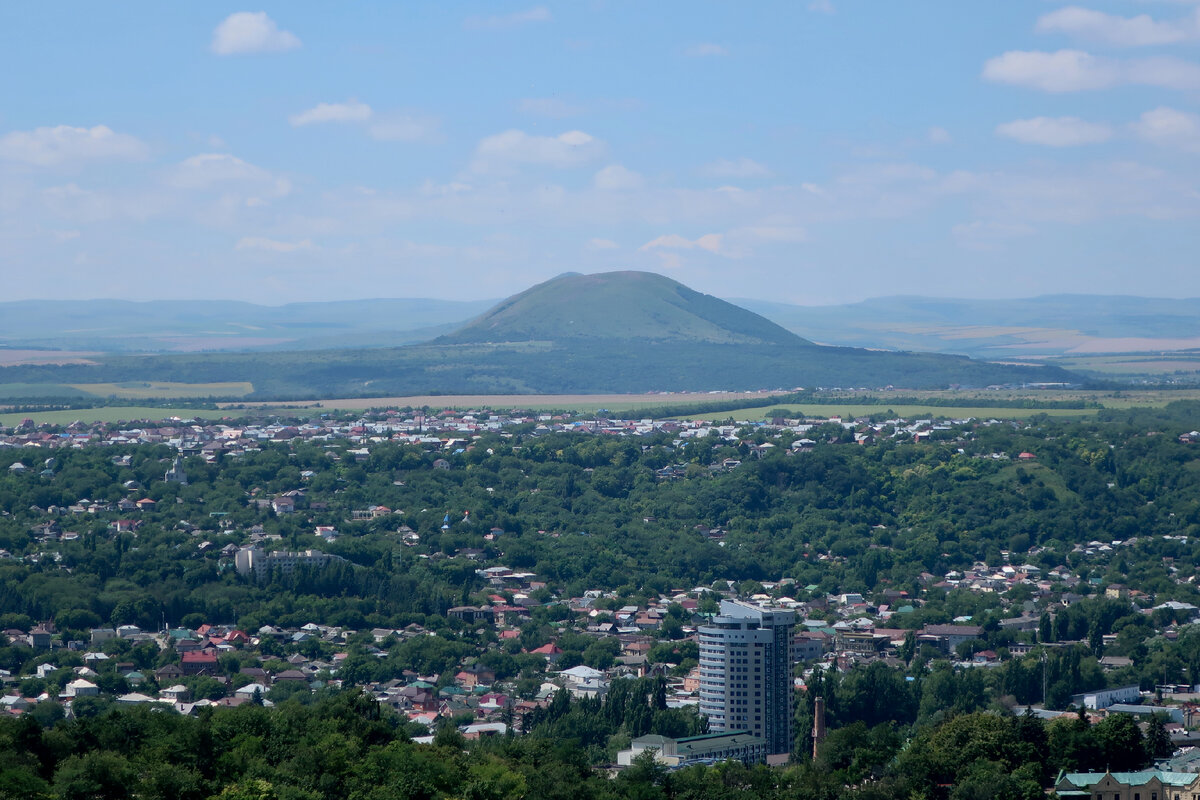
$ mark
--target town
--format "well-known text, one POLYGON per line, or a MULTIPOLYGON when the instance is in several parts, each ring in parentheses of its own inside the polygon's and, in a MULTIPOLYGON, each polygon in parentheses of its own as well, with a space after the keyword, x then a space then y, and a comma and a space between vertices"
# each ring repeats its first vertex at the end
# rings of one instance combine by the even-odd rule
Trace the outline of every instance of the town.
MULTIPOLYGON (((505 448, 513 467, 546 442, 584 449, 590 440, 609 448, 578 472, 589 481, 617 457, 642 460, 649 492, 735 476, 775 463, 809 463, 827 453, 916 452, 1014 478, 1016 488, 1047 501, 1048 472, 1030 441, 1049 437, 1029 424, 997 419, 773 419, 716 422, 392 409, 354 417, 210 423, 180 420, 122 425, 19 426, 0 437, 8 487, 45 488, 70 478, 72 457, 98 457, 109 475, 99 493, 4 509, 1 563, 40 575, 75 574, 102 542, 135 560, 145 546, 180 562, 184 581, 236 587, 249 608, 216 598, 203 608, 130 590, 103 615, 96 603, 61 601, 55 614, 5 614, 4 711, 45 721, 95 713, 97 702, 172 708, 183 715, 245 704, 272 705, 356 687, 402 719, 420 743, 450 723, 468 740, 531 730, 559 697, 602 703, 617 684, 646 679, 659 685, 663 704, 698 721, 686 734, 612 737, 595 756, 618 770, 646 751, 671 768, 734 757, 746 763, 782 763, 800 752, 818 753, 826 734, 824 706, 806 715, 793 705, 840 674, 844 681, 876 669, 952 676, 988 703, 1046 720, 1127 716, 1164 741, 1157 764, 1165 775, 1200 765, 1196 635, 1195 536, 1186 530, 1074 541, 1014 537, 983 559, 957 559, 952 569, 915 571, 910 582, 844 579, 870 562, 878 572, 898 541, 886 523, 869 526, 866 549, 806 542, 805 571, 754 578, 708 569, 701 584, 662 583, 660 589, 566 575, 557 564, 546 570, 535 550, 579 551, 617 533, 503 524, 513 490, 535 501, 542 487, 508 474, 509 486, 477 486, 466 496, 487 498, 475 508, 413 506, 430 500, 422 481, 462 482, 505 448), (403 626, 369 624, 382 615, 353 610, 269 612, 262 605, 272 593, 331 597, 380 570, 434 571, 460 587, 457 604, 443 592, 403 626), (282 454, 286 459, 233 498, 195 493, 237 466, 282 454), (370 475, 385 457, 392 467, 372 484, 348 490, 341 475, 370 475), (1156 577, 1142 586, 1123 574, 1150 557, 1159 560, 1156 577), (727 631, 769 632, 752 648, 727 631)), ((675 533, 714 552, 734 554, 748 545, 737 522, 712 520, 675 533)), ((1200 437, 1189 428, 1170 438, 1175 448, 1189 449, 1200 437)), ((635 523, 653 530, 667 522, 647 513, 635 523)))

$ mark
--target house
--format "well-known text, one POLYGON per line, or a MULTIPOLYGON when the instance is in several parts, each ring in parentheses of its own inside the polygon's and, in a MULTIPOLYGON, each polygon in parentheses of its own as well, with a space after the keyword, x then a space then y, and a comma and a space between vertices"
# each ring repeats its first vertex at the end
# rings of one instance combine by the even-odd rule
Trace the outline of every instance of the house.
POLYGON ((218 661, 215 653, 198 650, 184 653, 181 660, 181 667, 185 675, 209 674, 214 676, 218 671, 218 661))
POLYGON ((191 692, 187 687, 181 684, 177 684, 160 691, 160 695, 162 699, 175 703, 180 702, 188 702, 191 698, 191 692))
POLYGON ((553 643, 549 643, 530 651, 532 654, 541 655, 546 657, 547 661, 552 664, 556 662, 561 655, 563 650, 553 643))
POLYGON ((168 664, 164 667, 154 670, 154 679, 160 683, 166 683, 183 677, 183 669, 177 664, 168 664))
POLYGON ((474 689, 479 683, 478 677, 470 672, 464 670, 457 673, 454 677, 455 684, 465 689, 474 689))
POLYGON ((76 697, 95 696, 99 695, 99 687, 95 684, 83 678, 79 678, 66 684, 64 695, 68 697, 76 697))
POLYGON ((95 628, 90 630, 90 642, 92 646, 98 646, 111 639, 115 638, 117 634, 115 630, 111 628, 95 628))
POLYGON ((277 514, 293 513, 295 510, 295 501, 294 497, 286 496, 275 497, 271 502, 271 509, 277 514))
POLYGON ((1131 800, 1135 797, 1151 800, 1158 798, 1169 800, 1181 797, 1192 797, 1193 793, 1200 792, 1200 775, 1193 773, 1179 773, 1156 770, 1144 770, 1137 772, 1123 772, 1061 773, 1054 787, 1055 792, 1061 797, 1079 797, 1114 798, 1118 800, 1131 800))
POLYGON ((581 684, 588 681, 598 680, 604 677, 604 672, 584 665, 579 665, 557 673, 569 684, 581 684))
POLYGON ((30 631, 29 638, 30 646, 36 649, 49 649, 51 646, 51 632, 45 625, 37 625, 30 631))

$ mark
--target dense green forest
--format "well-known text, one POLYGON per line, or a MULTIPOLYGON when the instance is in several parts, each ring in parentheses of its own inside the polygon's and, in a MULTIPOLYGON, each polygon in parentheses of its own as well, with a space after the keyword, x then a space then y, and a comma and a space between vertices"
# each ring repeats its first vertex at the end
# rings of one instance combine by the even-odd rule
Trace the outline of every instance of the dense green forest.
POLYGON ((627 341, 598 339, 583 341, 418 345, 394 348, 263 353, 216 353, 140 356, 105 356, 90 365, 0 367, 0 383, 60 385, 154 380, 190 383, 253 381, 255 389, 254 400, 430 394, 580 393, 731 390, 762 387, 898 386, 921 389, 1047 381, 1079 382, 1080 378, 1058 368, 999 365, 957 356, 801 345, 650 342, 631 347, 627 341))
MULTIPOLYGON (((684 800, 788 798, 886 800, 897 798, 1035 800, 1059 769, 1138 769, 1169 748, 1161 721, 1155 720, 1144 735, 1129 716, 1116 715, 1094 725, 1073 716, 1046 724, 1032 716, 948 711, 939 721, 913 726, 881 707, 839 709, 839 724, 816 755, 781 770, 732 762, 670 771, 643 755, 613 779, 590 762, 588 741, 687 728, 661 706, 652 682, 623 680, 607 699, 573 702, 561 691, 520 736, 504 735, 467 742, 450 721, 440 727, 430 746, 412 743, 404 720, 385 712, 370 696, 356 691, 324 692, 304 703, 294 698, 270 710, 252 703, 233 709, 206 709, 198 717, 100 703, 84 704, 73 720, 0 719, 0 797, 29 799, 114 800, 130 797, 171 800, 391 800, 395 798, 499 800, 540 797, 550 800, 684 800)), ((898 687, 883 668, 855 676, 860 685, 845 691, 848 697, 886 703, 880 692, 898 687)), ((800 696, 799 708, 811 703, 812 692, 800 696)))

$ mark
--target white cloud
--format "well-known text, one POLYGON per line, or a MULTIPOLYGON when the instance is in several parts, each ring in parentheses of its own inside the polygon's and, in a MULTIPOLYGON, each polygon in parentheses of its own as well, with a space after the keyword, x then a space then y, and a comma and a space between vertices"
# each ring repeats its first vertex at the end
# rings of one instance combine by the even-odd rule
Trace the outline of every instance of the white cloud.
POLYGON ((1103 89, 1124 85, 1138 85, 1185 90, 1200 88, 1200 64, 1171 57, 1158 57, 1135 59, 1114 59, 1098 57, 1079 50, 1060 50, 1052 53, 1037 51, 1011 51, 986 61, 982 77, 993 82, 1029 87, 1049 92, 1066 92, 1103 89))
POLYGON ((606 251, 619 249, 619 245, 614 241, 602 238, 591 238, 586 244, 586 249, 594 251, 606 251))
POLYGON ((290 116, 289 121, 292 126, 297 127, 318 123, 335 122, 364 122, 370 120, 373 114, 371 106, 352 99, 344 103, 320 103, 313 107, 302 112, 290 116))
POLYGON ((587 133, 577 130, 569 131, 557 136, 536 136, 514 129, 484 138, 477 147, 473 166, 476 171, 486 171, 509 168, 519 164, 541 165, 562 168, 577 166, 594 160, 604 153, 604 144, 587 133))
POLYGON ((932 144, 947 144, 952 143, 953 139, 950 133, 944 127, 934 126, 929 128, 926 135, 928 141, 932 144))
POLYGON ((60 125, 53 127, 43 127, 28 131, 13 131, 0 138, 0 159, 9 160, 36 166, 54 166, 69 162, 110 159, 130 160, 144 158, 148 148, 138 139, 129 135, 117 133, 102 124, 89 128, 60 125))
POLYGON ((728 55, 729 50, 725 46, 715 43, 698 43, 687 48, 685 54, 691 57, 707 57, 724 56, 728 55))
POLYGON ((1104 142, 1111 138, 1113 134, 1112 128, 1106 124, 1088 122, 1075 117, 1038 117, 1029 119, 1018 120, 998 125, 995 131, 998 135, 1028 144, 1036 144, 1054 147, 1067 147, 1104 142))
POLYGON ((235 12, 222 21, 213 32, 211 50, 218 55, 224 55, 281 52, 300 47, 302 42, 293 33, 279 29, 276 23, 264 12, 235 12))
POLYGON ((374 139, 381 141, 400 141, 405 142, 428 141, 437 137, 440 122, 437 118, 415 114, 397 114, 383 115, 367 127, 368 134, 374 139))
POLYGON ((466 28, 475 29, 503 29, 516 27, 535 22, 545 22, 551 19, 551 12, 544 5, 504 15, 483 16, 479 15, 468 17, 464 23, 466 28))
POLYGON ((1137 122, 1132 123, 1130 127, 1138 138, 1157 145, 1193 152, 1200 152, 1200 115, 1165 107, 1160 107, 1143 113, 1137 122))
POLYGON ((1189 17, 1170 21, 1158 21, 1145 14, 1127 18, 1077 6, 1069 6, 1044 15, 1038 19, 1035 30, 1040 33, 1058 32, 1084 39, 1112 45, 1129 47, 1170 44, 1200 39, 1200 8, 1189 17))
POLYGON ((615 164, 604 167, 594 175, 594 184, 598 189, 607 190, 624 190, 640 188, 645 182, 640 174, 619 164, 615 164))
POLYGON ((372 138, 381 141, 396 141, 411 142, 428 140, 436 137, 440 122, 436 117, 396 112, 377 114, 369 105, 353 99, 343 103, 323 103, 289 118, 290 123, 296 127, 322 123, 366 123, 366 133, 372 138))
POLYGON ((835 14, 835 8, 830 0, 811 0, 807 7, 809 11, 826 14, 835 14))
POLYGON ((235 250, 254 250, 277 253, 290 253, 313 249, 313 243, 307 239, 293 242, 277 240, 255 236, 246 236, 239 239, 235 246, 235 250))
POLYGON ((199 154, 186 159, 175 167, 168 176, 168 182, 178 188, 200 190, 218 189, 233 186, 239 186, 255 193, 273 196, 284 196, 290 192, 291 184, 287 179, 273 175, 269 171, 228 154, 199 154))
POLYGON ((720 159, 704 166, 701 171, 708 176, 727 178, 744 178, 765 177, 772 174, 764 165, 745 157, 734 159, 720 159))
POLYGON ((713 253, 720 253, 723 238, 721 234, 712 233, 701 236, 693 241, 677 234, 669 234, 660 236, 642 245, 638 251, 649 251, 657 249, 680 249, 685 250, 700 249, 713 253))

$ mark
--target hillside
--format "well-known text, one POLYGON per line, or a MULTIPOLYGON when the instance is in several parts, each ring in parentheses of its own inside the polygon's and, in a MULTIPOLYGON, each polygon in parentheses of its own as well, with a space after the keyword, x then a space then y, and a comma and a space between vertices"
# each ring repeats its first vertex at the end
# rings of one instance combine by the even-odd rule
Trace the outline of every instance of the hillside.
MULTIPOLYGON (((416 394, 579 393, 734 390, 805 387, 894 387, 922 389, 1036 382, 1078 382, 1076 375, 1057 368, 997 364, 955 356, 816 345, 747 310, 694 291, 668 278, 647 273, 615 272, 589 276, 563 275, 509 298, 455 332, 428 343, 389 348, 97 357, 92 364, 10 367, 0 370, 0 398, 77 397, 80 387, 155 381, 206 387, 237 382, 252 383, 252 392, 242 391, 236 399, 299 399, 416 394), (4 385, 20 390, 6 395, 4 385)), ((187 389, 172 386, 176 397, 187 389)))
POLYGON ((1183 351, 1200 347, 1200 305, 1193 299, 1180 299, 1070 294, 1017 299, 986 300, 903 296, 874 298, 853 304, 826 306, 801 306, 758 300, 733 300, 799 335, 824 344, 958 353, 975 357, 993 358, 1036 355, 1051 356, 1111 353, 1136 353, 1183 351))
POLYGON ((434 341, 441 344, 590 340, 705 343, 712 344, 760 344, 804 346, 810 343, 765 318, 723 300, 693 290, 669 278, 648 272, 623 271, 585 275, 567 273, 510 297, 456 331, 434 341))

